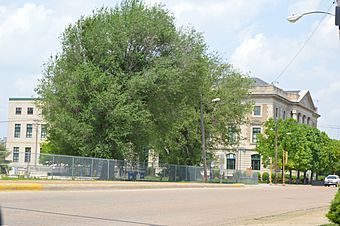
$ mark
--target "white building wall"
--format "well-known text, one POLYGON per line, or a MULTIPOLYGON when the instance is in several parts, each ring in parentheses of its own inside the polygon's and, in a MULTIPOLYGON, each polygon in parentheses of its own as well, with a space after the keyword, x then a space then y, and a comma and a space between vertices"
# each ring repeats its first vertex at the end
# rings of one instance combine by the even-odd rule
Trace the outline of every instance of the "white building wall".
POLYGON ((42 116, 40 111, 35 104, 35 99, 29 98, 9 98, 8 116, 8 120, 7 139, 6 148, 10 151, 10 155, 6 158, 9 160, 13 160, 13 153, 14 147, 19 148, 19 159, 17 162, 13 162, 11 166, 25 166, 35 164, 36 159, 35 158, 36 154, 40 153, 40 145, 44 138, 41 138, 41 127, 43 124, 42 116), (30 162, 25 162, 25 148, 31 148, 31 157, 30 162), (32 124, 32 137, 26 137, 27 128, 27 124, 32 124), (15 124, 20 124, 20 137, 15 137, 15 124), (28 114, 27 109, 29 108, 33 108, 33 114, 28 114), (21 108, 21 114, 16 114, 16 108, 21 108))

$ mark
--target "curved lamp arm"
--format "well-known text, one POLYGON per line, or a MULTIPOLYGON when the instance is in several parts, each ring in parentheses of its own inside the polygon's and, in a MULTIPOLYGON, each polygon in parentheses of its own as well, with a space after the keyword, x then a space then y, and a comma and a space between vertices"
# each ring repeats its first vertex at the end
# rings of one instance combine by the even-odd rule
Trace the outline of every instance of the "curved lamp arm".
POLYGON ((294 14, 291 16, 287 17, 287 20, 292 23, 294 23, 301 18, 306 15, 313 14, 325 14, 333 16, 336 16, 333 14, 328 12, 320 11, 311 11, 313 12, 308 12, 300 14, 294 15, 294 14))

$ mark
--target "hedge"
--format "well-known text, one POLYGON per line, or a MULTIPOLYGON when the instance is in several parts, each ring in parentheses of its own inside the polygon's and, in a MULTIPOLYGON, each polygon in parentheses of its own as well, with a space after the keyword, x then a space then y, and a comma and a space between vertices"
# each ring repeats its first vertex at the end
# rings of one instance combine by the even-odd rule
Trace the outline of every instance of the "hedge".
POLYGON ((327 216, 329 220, 336 224, 340 224, 340 188, 332 201, 329 212, 328 212, 326 216, 327 216))

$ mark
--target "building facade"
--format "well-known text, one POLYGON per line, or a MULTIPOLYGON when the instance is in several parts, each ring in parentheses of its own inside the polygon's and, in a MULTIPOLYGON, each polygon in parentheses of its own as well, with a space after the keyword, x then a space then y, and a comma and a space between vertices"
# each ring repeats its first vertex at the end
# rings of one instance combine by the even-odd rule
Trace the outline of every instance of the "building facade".
POLYGON ((36 156, 40 153, 40 145, 42 141, 46 138, 47 133, 46 126, 43 122, 41 112, 37 107, 35 103, 36 99, 30 98, 9 98, 8 117, 8 123, 6 148, 10 151, 10 155, 6 158, 12 162, 12 166, 25 167, 23 166, 33 165, 37 164, 37 160, 36 156))
POLYGON ((263 168, 260 155, 255 151, 257 139, 257 134, 262 133, 264 128, 263 125, 269 118, 279 119, 280 118, 284 120, 288 118, 294 118, 300 123, 309 125, 315 127, 317 126, 317 121, 320 116, 317 112, 317 109, 314 104, 311 95, 309 91, 302 90, 298 91, 286 91, 279 88, 272 84, 269 84, 258 78, 252 78, 254 81, 254 87, 252 88, 250 96, 254 103, 254 107, 252 113, 247 116, 248 123, 244 125, 241 125, 241 135, 239 144, 235 147, 221 148, 217 151, 217 155, 221 156, 225 159, 221 162, 225 162, 224 169, 227 175, 231 174, 237 170, 242 170, 242 171, 250 169, 253 171, 267 171, 268 169, 263 168))
MULTIPOLYGON (((262 165, 261 156, 255 151, 257 139, 257 134, 262 133, 264 123, 270 118, 283 118, 281 119, 294 118, 300 123, 316 127, 318 118, 320 117, 313 102, 310 92, 302 90, 298 91, 286 91, 279 88, 272 84, 269 84, 257 78, 253 78, 254 84, 250 96, 254 103, 254 107, 252 113, 247 116, 248 123, 240 126, 241 131, 239 144, 231 147, 220 147, 215 151, 220 167, 225 173, 226 176, 231 175, 237 170, 244 171, 250 169, 253 171, 268 171, 262 165)), ((36 100, 31 98, 10 98, 8 112, 8 127, 6 147, 11 153, 6 159, 13 161, 12 166, 24 167, 37 164, 38 160, 35 158, 40 152, 41 143, 46 139, 46 126, 43 121, 40 109, 36 105, 36 100)), ((158 156, 153 155, 149 155, 148 165, 158 165, 158 156)))

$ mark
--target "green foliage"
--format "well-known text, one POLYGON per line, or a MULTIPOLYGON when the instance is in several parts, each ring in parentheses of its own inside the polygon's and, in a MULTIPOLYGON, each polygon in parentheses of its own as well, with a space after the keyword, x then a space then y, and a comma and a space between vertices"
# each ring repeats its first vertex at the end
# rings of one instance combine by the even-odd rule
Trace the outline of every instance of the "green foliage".
POLYGON ((6 174, 8 171, 8 167, 9 169, 8 164, 11 162, 7 160, 6 161, 6 157, 11 153, 6 149, 5 143, 1 142, 0 143, 0 175, 2 174, 6 174))
POLYGON ((0 164, 6 164, 10 162, 6 160, 6 158, 10 153, 6 148, 5 143, 1 142, 0 143, 0 164))
POLYGON ((219 97, 228 104, 217 106, 205 105, 205 117, 207 128, 207 137, 214 138, 211 146, 220 139, 224 142, 230 141, 225 132, 227 125, 240 123, 250 108, 250 102, 246 100, 252 82, 228 65, 224 63, 217 57, 207 53, 207 47, 201 34, 191 29, 177 29, 172 15, 160 5, 146 6, 142 0, 125 0, 117 7, 99 9, 89 16, 80 18, 75 24, 69 26, 62 35, 62 51, 51 58, 45 66, 44 76, 36 90, 39 97, 43 115, 49 126, 49 147, 45 147, 46 152, 52 151, 58 154, 78 155, 122 159, 136 159, 143 156, 143 150, 147 147, 160 153, 160 157, 166 162, 181 164, 194 164, 200 162, 201 157, 200 150, 199 104, 200 94, 207 101, 219 97), (218 120, 219 126, 212 127, 213 120, 218 120))
POLYGON ((256 149, 261 155, 265 166, 269 166, 269 159, 272 158, 274 162, 275 152, 275 131, 277 128, 278 159, 278 167, 282 168, 282 154, 283 150, 288 151, 288 162, 286 166, 287 171, 291 169, 302 171, 312 170, 313 172, 318 173, 331 174, 337 172, 338 168, 338 162, 340 158, 339 152, 340 148, 340 143, 329 138, 326 133, 319 131, 317 128, 298 123, 292 118, 285 120, 278 119, 276 123, 273 119, 269 119, 264 125, 265 129, 263 134, 259 135, 256 149))
POLYGON ((265 172, 263 173, 262 174, 262 182, 268 182, 269 184, 269 173, 265 172))
POLYGON ((328 219, 336 224, 340 224, 340 189, 339 189, 336 195, 332 201, 329 211, 326 216, 328 217, 328 219))

